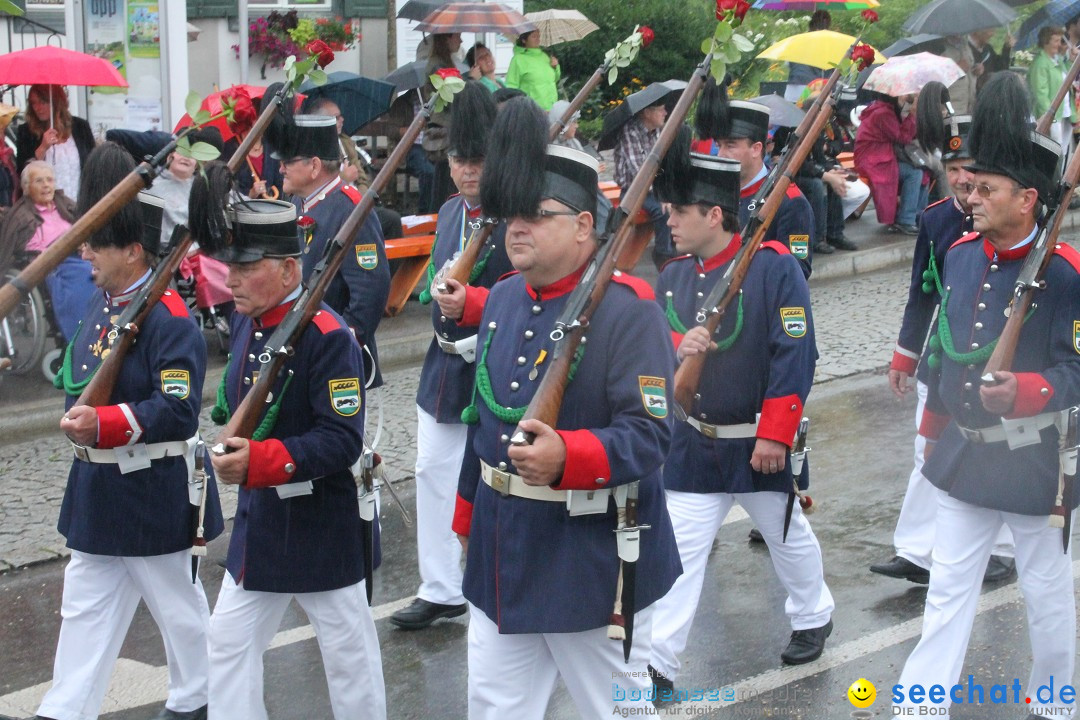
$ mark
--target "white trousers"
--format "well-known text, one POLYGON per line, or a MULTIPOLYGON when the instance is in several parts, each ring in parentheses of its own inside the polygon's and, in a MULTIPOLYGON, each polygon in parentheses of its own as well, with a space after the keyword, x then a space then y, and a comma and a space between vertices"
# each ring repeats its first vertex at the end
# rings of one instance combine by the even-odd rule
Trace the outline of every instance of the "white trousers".
POLYGON ((469 720, 542 720, 557 679, 561 676, 582 718, 606 718, 625 708, 637 708, 640 716, 653 709, 649 699, 653 685, 647 675, 653 612, 652 606, 635 612, 630 663, 624 662, 622 641, 608 639, 606 627, 576 633, 500 634, 497 626, 484 612, 470 604, 470 620, 468 634, 468 696, 469 720))
POLYGON ((386 704, 379 643, 375 625, 366 598, 363 582, 332 591, 293 594, 249 591, 235 584, 230 574, 226 572, 210 624, 209 720, 266 720, 268 716, 263 698, 264 678, 263 657, 272 640, 290 601, 294 598, 305 612, 314 630, 324 665, 333 715, 336 720, 386 720, 386 704))
MULTIPOLYGON (((936 538, 920 641, 907 660, 899 680, 905 690, 913 684, 950 686, 958 681, 975 618, 983 575, 1000 525, 1008 524, 1014 537, 1019 584, 1025 600, 1033 663, 1026 690, 1032 699, 1029 712, 1042 705, 1035 696, 1037 688, 1053 679, 1055 692, 1065 684, 1072 685, 1076 650, 1076 614, 1070 553, 1062 553, 1060 529, 1048 527, 1048 517, 1014 514, 973 506, 941 492, 937 517, 936 538)), ((985 686, 1017 677, 1011 670, 1000 678, 979 678, 985 686)))
POLYGON ((730 493, 690 493, 668 490, 665 495, 684 571, 668 593, 654 605, 652 666, 672 680, 681 666, 677 656, 684 650, 700 598, 708 557, 713 541, 730 509, 737 502, 744 508, 767 542, 775 572, 788 593, 785 609, 794 630, 823 627, 830 619, 835 604, 824 579, 822 556, 819 544, 797 501, 794 506, 786 542, 782 541, 784 515, 788 496, 782 492, 730 493))
MULTIPOLYGON (((897 555, 910 561, 921 568, 929 570, 935 537, 935 520, 941 491, 929 482, 921 472, 924 462, 926 439, 917 433, 914 444, 914 467, 909 479, 894 533, 894 545, 897 555)), ((1015 552, 1011 532, 1007 524, 1002 523, 991 554, 1013 558, 1015 552)), ((915 417, 915 425, 918 430, 925 408, 928 390, 925 383, 918 381, 915 386, 918 400, 915 417)))
POLYGON ((112 557, 73 551, 65 572, 61 612, 62 622, 54 664, 53 683, 37 713, 58 720, 92 720, 98 716, 117 658, 140 599, 144 601, 158 626, 164 642, 169 672, 169 691, 166 707, 181 712, 195 710, 206 704, 208 667, 206 647, 209 612, 201 581, 191 582, 191 551, 186 550, 165 555, 144 557, 112 557))
POLYGON ((456 501, 459 475, 467 439, 468 426, 463 424, 438 423, 434 417, 418 406, 417 457, 415 471, 416 482, 417 548, 421 584, 417 592, 419 598, 438 604, 459 605, 465 602, 462 591, 461 545, 452 527, 456 501))

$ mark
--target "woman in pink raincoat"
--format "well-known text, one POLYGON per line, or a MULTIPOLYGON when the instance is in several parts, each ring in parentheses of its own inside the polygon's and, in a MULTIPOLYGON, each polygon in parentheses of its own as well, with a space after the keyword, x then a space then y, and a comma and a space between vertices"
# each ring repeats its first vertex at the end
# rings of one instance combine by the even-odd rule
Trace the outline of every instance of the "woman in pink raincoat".
POLYGON ((916 134, 916 105, 914 96, 905 96, 900 99, 878 94, 876 99, 863 110, 855 139, 854 158, 856 170, 869 180, 878 222, 889 226, 889 231, 917 235, 916 221, 923 182, 923 170, 897 160, 897 148, 912 142, 916 134), (899 208, 897 201, 898 193, 900 197, 899 208))

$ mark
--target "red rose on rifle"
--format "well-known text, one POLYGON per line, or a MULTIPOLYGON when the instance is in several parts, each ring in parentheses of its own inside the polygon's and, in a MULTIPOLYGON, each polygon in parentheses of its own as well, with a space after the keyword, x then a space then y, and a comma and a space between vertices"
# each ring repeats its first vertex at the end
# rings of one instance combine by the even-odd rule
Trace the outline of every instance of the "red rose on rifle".
POLYGON ((717 0, 716 5, 716 18, 719 22, 725 20, 726 13, 729 11, 735 11, 739 0, 717 0))
POLYGON ((435 71, 436 75, 444 80, 452 77, 461 78, 461 73, 456 68, 450 67, 442 68, 435 71))
POLYGON ((313 40, 305 46, 305 51, 311 56, 316 56, 316 63, 320 68, 324 68, 334 60, 334 53, 330 47, 322 40, 313 40))
POLYGON ((257 120, 257 112, 249 95, 245 89, 238 87, 233 87, 226 91, 221 98, 222 107, 226 115, 226 121, 230 129, 235 135, 245 136, 257 120))
POLYGON ((747 12, 751 7, 750 3, 743 0, 738 0, 734 11, 734 15, 737 20, 742 21, 744 18, 747 12))
POLYGON ((860 44, 853 49, 852 54, 852 61, 856 63, 860 71, 873 64, 876 58, 876 54, 874 50, 871 46, 864 44, 860 44))
POLYGON ((869 23, 876 23, 879 19, 879 17, 875 10, 869 9, 862 10, 861 17, 869 23))
POLYGON ((654 32, 649 26, 643 26, 639 29, 642 39, 642 49, 647 48, 652 42, 655 36, 654 32))

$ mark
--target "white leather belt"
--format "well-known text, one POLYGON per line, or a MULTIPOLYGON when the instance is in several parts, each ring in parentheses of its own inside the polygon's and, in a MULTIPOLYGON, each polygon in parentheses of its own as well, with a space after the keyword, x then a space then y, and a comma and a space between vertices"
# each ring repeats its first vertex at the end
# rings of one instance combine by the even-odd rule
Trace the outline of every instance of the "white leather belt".
MULTIPOLYGON (((87 462, 98 464, 115 464, 119 463, 118 452, 122 453, 137 446, 123 446, 116 448, 103 449, 86 447, 72 443, 75 458, 87 462)), ((184 457, 188 454, 189 446, 188 441, 172 441, 144 445, 147 455, 151 461, 167 457, 184 457)))
MULTIPOLYGON (((1002 442, 1008 440, 1007 429, 1002 423, 985 428, 977 429, 971 429, 957 425, 958 429, 963 437, 972 443, 983 444, 1002 442)), ((1062 413, 1058 412, 1049 412, 1021 420, 1032 429, 1038 431, 1055 425, 1062 413)))
POLYGON ((477 336, 475 335, 456 341, 450 341, 441 337, 436 333, 435 338, 441 350, 449 354, 461 356, 466 362, 471 363, 475 361, 475 352, 477 340, 477 336))
POLYGON ((758 422, 728 425, 713 425, 699 421, 692 417, 687 417, 686 422, 703 435, 711 439, 731 439, 752 438, 756 437, 758 422))
POLYGON ((535 486, 527 484, 520 476, 492 467, 485 462, 481 460, 481 475, 484 482, 494 490, 505 496, 510 495, 531 499, 567 503, 567 491, 555 490, 547 486, 535 486))

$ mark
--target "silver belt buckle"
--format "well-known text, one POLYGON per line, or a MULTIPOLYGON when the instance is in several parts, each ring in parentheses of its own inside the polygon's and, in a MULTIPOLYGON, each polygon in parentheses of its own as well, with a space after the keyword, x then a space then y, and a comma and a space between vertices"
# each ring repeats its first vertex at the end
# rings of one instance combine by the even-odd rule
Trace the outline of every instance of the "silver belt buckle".
POLYGON ((716 439, 717 437, 716 427, 712 425, 705 423, 700 423, 699 426, 701 433, 708 438, 712 439, 716 439))
POLYGON ((957 426, 964 438, 973 443, 980 444, 983 442, 982 432, 978 430, 969 429, 961 426, 957 426))
POLYGON ((505 497, 509 495, 510 473, 493 468, 491 468, 491 487, 505 497))
POLYGON ((437 337, 437 341, 441 350, 449 354, 457 355, 460 354, 458 351, 455 343, 444 339, 440 337, 437 337))
POLYGON ((87 448, 84 446, 74 444, 72 445, 73 449, 75 458, 84 462, 89 462, 87 448))

